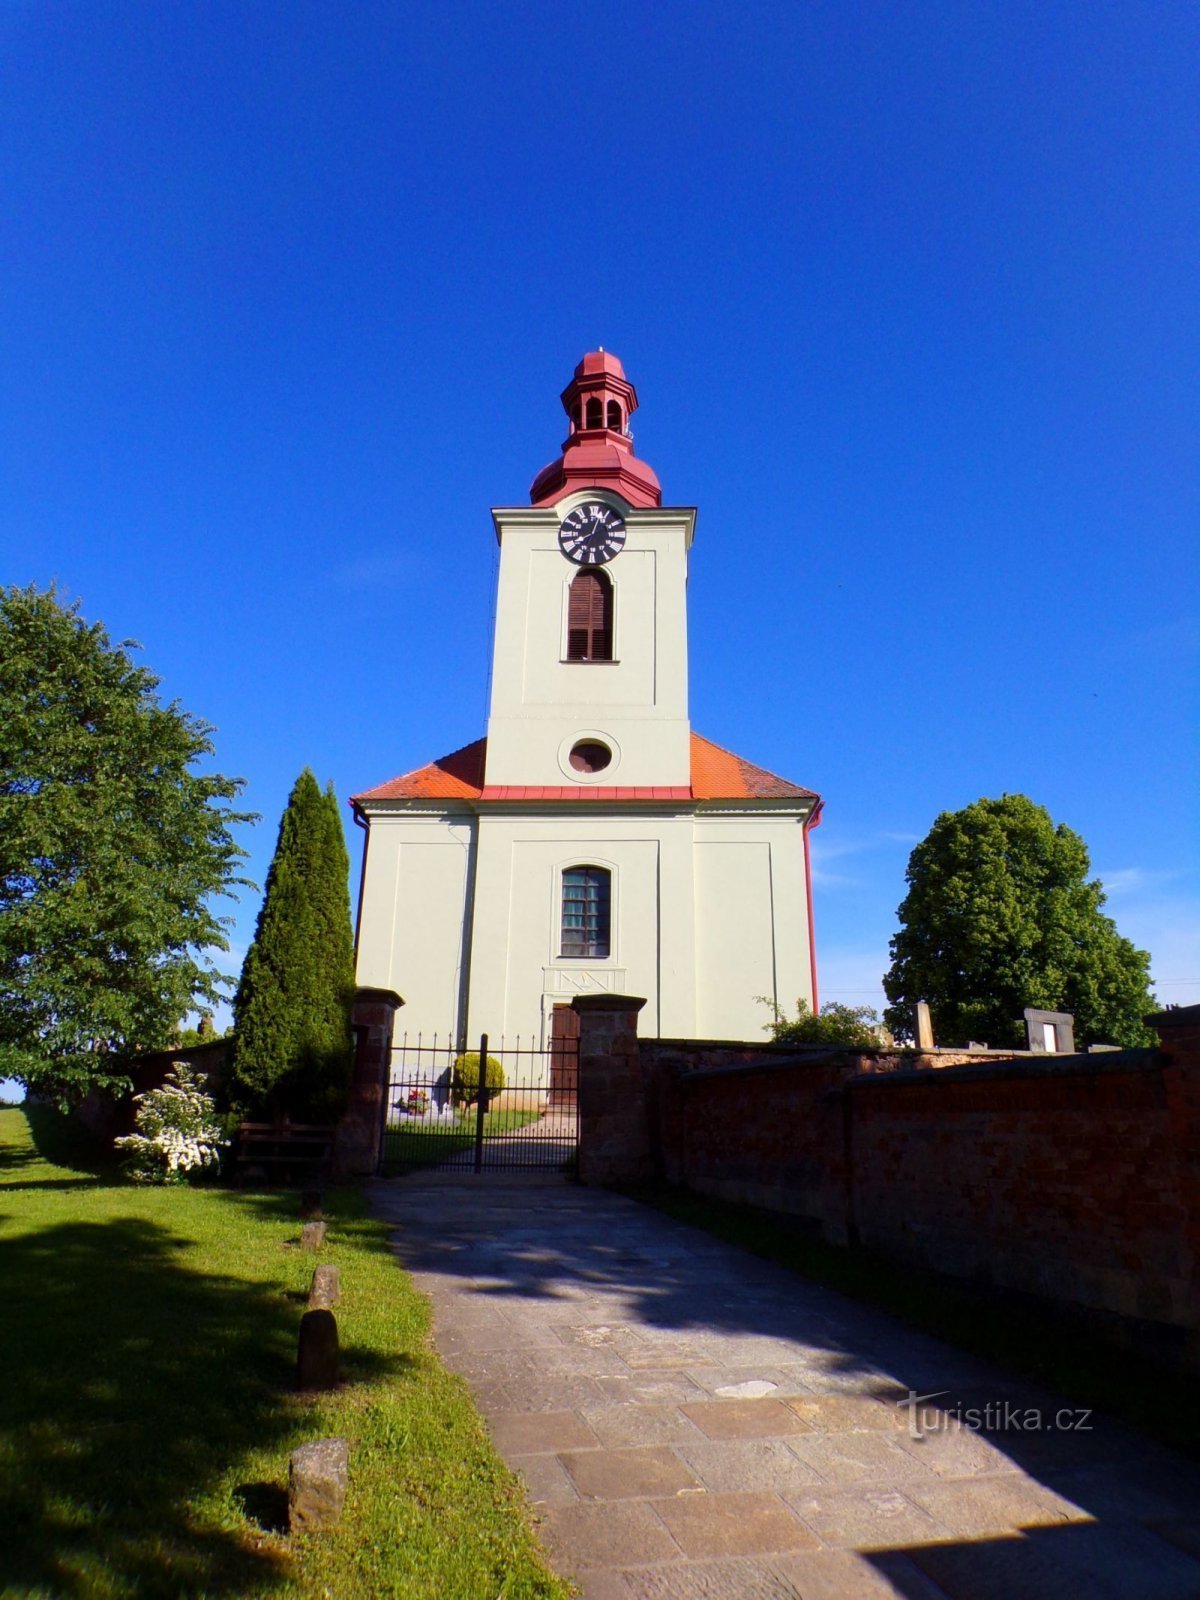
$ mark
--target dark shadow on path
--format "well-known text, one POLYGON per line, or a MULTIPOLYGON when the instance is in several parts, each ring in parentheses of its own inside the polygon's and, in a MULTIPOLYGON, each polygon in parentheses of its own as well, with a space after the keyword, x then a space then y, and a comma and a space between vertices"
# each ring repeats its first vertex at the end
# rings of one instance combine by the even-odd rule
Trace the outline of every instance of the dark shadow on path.
MULTIPOLYGON (((943 1439, 966 1413, 997 1402, 993 1425, 964 1430, 1000 1456, 989 1466, 957 1466, 941 1442, 889 1435, 889 1446, 931 1466, 926 1488, 1020 1468, 1030 1481, 1021 1491, 1047 1509, 992 1532, 985 1519, 960 1538, 942 1523, 922 1545, 889 1544, 881 1518, 874 1552, 865 1556, 901 1595, 927 1600, 932 1593, 958 1600, 997 1596, 1028 1600, 1069 1595, 1074 1600, 1195 1600, 1200 1593, 1199 1467, 1119 1423, 1094 1416, 1086 1429, 1050 1427, 1033 1432, 1012 1424, 1012 1415, 1035 1409, 1051 1420, 1071 1401, 856 1301, 632 1201, 575 1188, 474 1181, 432 1183, 419 1175, 375 1187, 378 1214, 400 1223, 395 1248, 410 1270, 462 1280, 468 1302, 512 1312, 556 1301, 555 1321, 571 1337, 570 1302, 578 1302, 580 1327, 599 1322, 678 1333, 680 1347, 703 1335, 745 1335, 747 1356, 741 1377, 771 1377, 789 1366, 788 1340, 820 1389, 866 1395, 890 1403, 910 1392, 935 1395, 927 1422, 943 1439), (1071 1521, 1053 1510, 1057 1498, 1071 1507, 1071 1521)), ((664 1379, 686 1380, 677 1352, 664 1379)), ((853 1480, 823 1486, 832 1492, 854 1488, 853 1480)))

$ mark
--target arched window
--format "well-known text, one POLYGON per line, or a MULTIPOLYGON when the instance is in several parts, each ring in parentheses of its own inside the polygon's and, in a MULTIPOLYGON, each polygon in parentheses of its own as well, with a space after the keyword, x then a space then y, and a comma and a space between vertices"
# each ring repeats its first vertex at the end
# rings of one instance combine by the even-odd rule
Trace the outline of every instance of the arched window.
POLYGON ((612 430, 620 431, 622 424, 620 403, 611 399, 607 404, 607 427, 612 430))
POLYGON ((573 580, 569 589, 567 647, 567 660, 572 661, 611 661, 613 657, 613 587, 608 575, 601 570, 581 570, 573 580))
POLYGON ((590 398, 586 404, 586 425, 587 429, 599 428, 603 427, 603 406, 600 398, 590 398))
POLYGON ((603 867, 580 866, 564 870, 562 877, 561 955, 565 957, 608 958, 610 950, 611 873, 603 867))
POLYGON ((570 419, 574 429, 579 430, 582 425, 582 416, 580 403, 576 401, 570 412, 570 419))

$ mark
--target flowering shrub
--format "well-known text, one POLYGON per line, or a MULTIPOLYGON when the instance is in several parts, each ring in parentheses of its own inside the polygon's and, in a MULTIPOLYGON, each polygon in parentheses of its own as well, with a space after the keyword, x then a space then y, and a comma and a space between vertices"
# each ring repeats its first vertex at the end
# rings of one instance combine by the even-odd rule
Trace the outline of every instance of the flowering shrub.
POLYGON ((423 1089, 413 1087, 409 1092, 407 1100, 407 1109, 410 1115, 422 1115, 427 1111, 430 1100, 429 1093, 423 1089))
POLYGON ((115 1140, 116 1146, 125 1150, 124 1169, 135 1181, 153 1183, 181 1182, 188 1171, 218 1166, 222 1148, 230 1143, 224 1134, 211 1096, 201 1088, 192 1070, 182 1062, 174 1063, 162 1087, 137 1096, 136 1133, 115 1140))

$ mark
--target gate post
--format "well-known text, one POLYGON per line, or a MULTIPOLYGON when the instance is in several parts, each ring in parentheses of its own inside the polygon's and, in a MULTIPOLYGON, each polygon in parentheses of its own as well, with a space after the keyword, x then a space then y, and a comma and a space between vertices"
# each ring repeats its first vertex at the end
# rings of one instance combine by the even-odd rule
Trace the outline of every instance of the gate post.
POLYGON ((334 1175, 338 1178, 372 1176, 378 1170, 385 1119, 395 1013, 405 1002, 391 989, 363 988, 356 990, 351 1016, 355 1045, 351 1084, 347 1107, 335 1130, 333 1154, 334 1175))
POLYGON ((655 1172, 649 1133, 648 1110, 637 1039, 638 1015, 647 1001, 619 993, 577 996, 571 1003, 580 1020, 578 1068, 579 1178, 583 1184, 612 1185, 650 1181, 655 1172))

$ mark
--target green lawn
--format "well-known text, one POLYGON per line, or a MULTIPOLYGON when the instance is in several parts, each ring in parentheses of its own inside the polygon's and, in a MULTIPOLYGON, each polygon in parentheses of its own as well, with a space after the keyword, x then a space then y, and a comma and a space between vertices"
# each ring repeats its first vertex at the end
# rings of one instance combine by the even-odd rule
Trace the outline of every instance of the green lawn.
MULTIPOLYGON (((472 1106, 457 1114, 454 1122, 445 1124, 403 1118, 385 1128, 383 1147, 383 1172, 389 1176, 444 1162, 460 1152, 473 1148, 476 1137, 476 1108, 472 1106)), ((513 1108, 484 1113, 484 1140, 516 1131, 538 1120, 539 1111, 513 1108)))
POLYGON ((0 1595, 24 1597, 271 1596, 394 1597, 398 1600, 565 1600, 569 1588, 546 1570, 529 1526, 518 1483, 495 1455, 463 1383, 445 1372, 426 1343, 429 1312, 387 1250, 384 1232, 352 1190, 328 1197, 328 1242, 321 1258, 340 1267, 344 1300, 338 1310, 346 1382, 334 1395, 310 1399, 293 1393, 296 1334, 315 1258, 299 1251, 295 1195, 247 1195, 214 1188, 139 1189, 72 1164, 48 1144, 54 1119, 18 1110, 2 1110, 0 1125, 0 1595), (299 1443, 337 1433, 351 1439, 351 1490, 341 1528, 317 1538, 290 1541, 283 1531, 288 1453, 299 1443))

